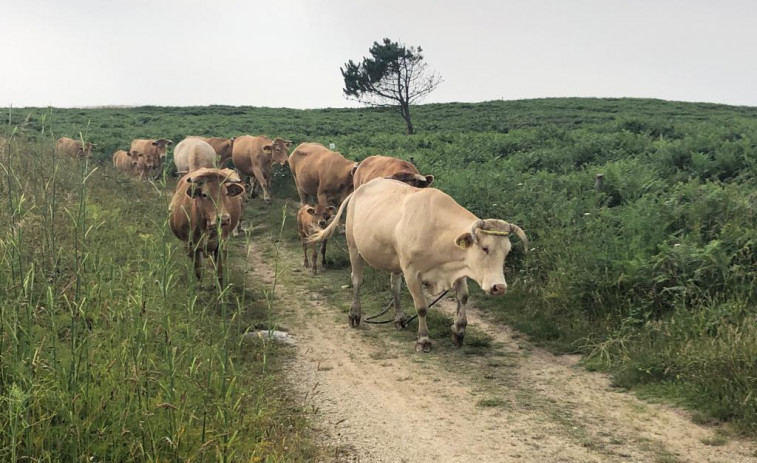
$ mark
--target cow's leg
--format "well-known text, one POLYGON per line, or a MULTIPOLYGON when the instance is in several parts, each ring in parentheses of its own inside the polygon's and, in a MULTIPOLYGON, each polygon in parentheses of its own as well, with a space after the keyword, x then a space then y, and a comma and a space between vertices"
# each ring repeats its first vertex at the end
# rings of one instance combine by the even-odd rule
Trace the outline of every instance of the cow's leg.
POLYGON ((462 346, 465 335, 467 324, 466 308, 468 300, 468 294, 467 279, 464 277, 455 281, 454 286, 456 294, 457 304, 457 311, 454 324, 451 327, 451 336, 453 341, 458 347, 462 346))
POLYGON ((202 251, 197 247, 192 251, 193 256, 193 260, 195 273, 197 279, 200 280, 202 271, 202 251))
POLYGON ((270 203, 271 201, 269 189, 264 173, 260 167, 254 166, 253 171, 254 176, 257 182, 261 187, 263 194, 263 198, 265 203, 270 203))
POLYGON ((272 179, 272 173, 270 169, 262 171, 263 175, 264 182, 262 182, 262 186, 264 195, 264 200, 268 203, 270 203, 272 199, 271 191, 272 179))
POLYGON ((317 243, 313 243, 312 245, 311 243, 312 251, 312 270, 314 274, 317 274, 317 263, 318 247, 317 243))
POLYGON ((305 237, 301 237, 302 244, 304 256, 303 266, 306 268, 309 268, 308 253, 308 245, 305 240, 305 237))
POLYGON ((349 315, 350 326, 356 328, 359 326, 361 318, 360 289, 363 279, 363 268, 364 262, 362 257, 358 252, 356 247, 352 245, 349 250, 351 265, 351 280, 353 287, 353 300, 349 315))
POLYGON ((403 329, 408 318, 401 308, 400 299, 400 295, 402 283, 402 275, 398 273, 392 273, 390 278, 393 297, 394 313, 395 311, 394 324, 397 329, 403 329))
POLYGON ((298 194, 300 198, 300 207, 304 206, 304 205, 308 204, 308 194, 301 189, 299 185, 300 184, 296 184, 298 194))
MULTIPOLYGON (((326 253, 326 249, 327 239, 324 239, 321 244, 321 263, 322 269, 326 269, 326 256, 325 258, 326 253)), ((315 252, 314 255, 315 257, 315 252)))
POLYGON ((220 287, 223 287, 223 251, 220 246, 213 251, 214 263, 216 267, 218 281, 220 287))
POLYGON ((422 290, 422 282, 418 275, 408 275, 407 272, 404 276, 409 291, 413 299, 418 316, 418 336, 416 344, 416 351, 421 352, 430 352, 431 348, 431 343, 428 330, 426 318, 428 306, 425 296, 422 290))

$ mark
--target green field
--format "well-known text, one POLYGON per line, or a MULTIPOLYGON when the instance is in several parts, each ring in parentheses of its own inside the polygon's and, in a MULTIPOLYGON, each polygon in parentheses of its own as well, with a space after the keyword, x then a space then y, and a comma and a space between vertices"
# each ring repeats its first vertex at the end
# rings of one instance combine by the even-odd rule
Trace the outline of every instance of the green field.
MULTIPOLYGON (((552 350, 586 354, 586 366, 611 371, 618 385, 634 387, 648 396, 665 396, 698 410, 702 421, 730 421, 747 432, 757 431, 757 327, 757 108, 633 99, 546 99, 505 102, 434 104, 412 108, 416 135, 405 136, 402 118, 388 110, 354 109, 301 110, 223 106, 78 109, 5 109, 4 137, 14 139, 2 158, 0 269, 2 320, 0 382, 3 412, 0 416, 1 457, 32 455, 49 460, 83 458, 107 450, 108 460, 258 457, 284 461, 305 459, 319 451, 302 431, 301 414, 287 407, 286 393, 274 387, 284 353, 269 345, 249 347, 239 342, 239 333, 272 317, 265 287, 198 289, 187 272, 187 260, 165 225, 165 185, 140 183, 119 177, 109 166, 111 154, 137 137, 181 139, 188 135, 227 136, 249 134, 334 144, 346 157, 359 160, 375 153, 412 159, 423 174, 434 174, 435 185, 481 217, 501 218, 520 225, 531 239, 528 253, 516 242, 505 267, 511 293, 493 300, 472 291, 478 305, 552 350), (60 136, 82 137, 98 144, 94 165, 52 160, 53 140, 60 136), (594 191, 596 173, 605 174, 602 191, 594 191)), ((289 171, 276 169, 274 197, 297 199, 289 171)), ((348 257, 336 246, 328 253, 336 267, 348 267, 348 257)))

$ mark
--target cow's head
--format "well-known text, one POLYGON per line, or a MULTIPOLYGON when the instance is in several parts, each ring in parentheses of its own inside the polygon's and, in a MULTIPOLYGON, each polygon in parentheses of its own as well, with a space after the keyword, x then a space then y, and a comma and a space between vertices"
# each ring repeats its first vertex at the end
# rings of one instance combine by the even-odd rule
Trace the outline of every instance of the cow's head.
POLYGON ((173 144, 172 140, 163 139, 159 139, 151 142, 152 146, 156 147, 156 151, 161 158, 167 157, 167 147, 173 144))
POLYGON ((287 140, 284 140, 280 138, 277 138, 269 145, 264 146, 264 150, 271 155, 272 162, 276 162, 282 165, 286 164, 288 161, 288 148, 291 146, 292 142, 287 140))
POLYGON ((192 218, 197 221, 196 226, 213 235, 221 228, 229 228, 232 218, 226 199, 240 195, 245 191, 240 181, 230 173, 230 169, 219 170, 215 169, 200 169, 187 178, 186 195, 192 200, 192 208, 196 215, 192 218))
POLYGON ((96 145, 90 142, 86 142, 83 147, 79 144, 80 155, 91 159, 93 156, 93 152, 96 145))
POLYGON ((494 295, 502 295, 508 290, 504 275, 504 265, 505 259, 511 248, 509 237, 510 233, 515 233, 523 242, 527 250, 527 237, 521 228, 516 225, 497 219, 487 219, 485 220, 478 220, 472 224, 470 231, 461 234, 455 240, 455 244, 466 251, 465 262, 471 273, 470 277, 476 281, 487 294, 494 295))
POLYGON ((336 213, 336 208, 333 206, 324 207, 319 204, 315 207, 307 206, 306 212, 313 217, 319 228, 322 229, 326 228, 331 219, 336 213))
POLYGON ((137 170, 140 162, 140 156, 138 152, 132 152, 128 150, 127 149, 126 153, 129 158, 131 163, 132 169, 137 170))

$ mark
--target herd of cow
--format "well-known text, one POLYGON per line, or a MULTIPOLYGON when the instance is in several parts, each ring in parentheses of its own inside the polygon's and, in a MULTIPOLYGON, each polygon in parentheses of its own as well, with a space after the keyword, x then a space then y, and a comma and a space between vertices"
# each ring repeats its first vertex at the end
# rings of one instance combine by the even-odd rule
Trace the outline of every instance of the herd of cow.
MULTIPOLYGON (((350 326, 358 327, 361 320, 360 290, 364 264, 391 274, 395 326, 404 327, 408 319, 400 304, 400 291, 403 276, 412 297, 419 321, 416 351, 429 352, 431 345, 426 319, 428 303, 424 290, 433 295, 454 289, 457 302, 457 313, 451 329, 452 340, 462 346, 467 324, 466 307, 468 299, 467 279, 472 278, 488 295, 503 295, 507 288, 504 273, 504 261, 511 248, 509 234, 517 234, 527 250, 527 237, 520 227, 499 219, 479 219, 442 191, 429 187, 435 178, 431 175, 422 175, 412 163, 392 157, 372 156, 358 163, 317 143, 302 143, 289 154, 290 140, 245 135, 234 138, 187 137, 174 148, 174 162, 180 177, 170 205, 170 226, 174 234, 186 244, 198 278, 201 273, 201 257, 212 254, 219 277, 222 273, 222 244, 230 233, 234 235, 242 217, 244 191, 248 189, 251 198, 261 189, 265 203, 271 202, 271 175, 273 163, 289 164, 300 199, 300 208, 297 215, 299 231, 303 246, 305 267, 310 267, 307 248, 312 247, 312 271, 317 274, 317 246, 320 242, 321 264, 325 266, 326 242, 335 232, 346 209, 345 229, 351 267, 353 300, 349 315, 350 326), (223 168, 230 160, 235 169, 223 168)), ((138 140, 133 141, 128 151, 117 151, 113 157, 114 166, 121 171, 142 178, 151 178, 161 170, 171 140, 138 140)), ((70 139, 60 139, 57 145, 58 152, 76 156, 91 156, 92 147, 70 139)))

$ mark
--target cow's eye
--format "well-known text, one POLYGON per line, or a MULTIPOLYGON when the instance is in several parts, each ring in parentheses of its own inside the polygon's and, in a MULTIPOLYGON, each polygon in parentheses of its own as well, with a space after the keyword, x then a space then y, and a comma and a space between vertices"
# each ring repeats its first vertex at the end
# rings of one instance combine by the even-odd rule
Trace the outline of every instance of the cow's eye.
POLYGON ((482 246, 482 251, 487 254, 489 253, 489 247, 487 246, 482 246))

